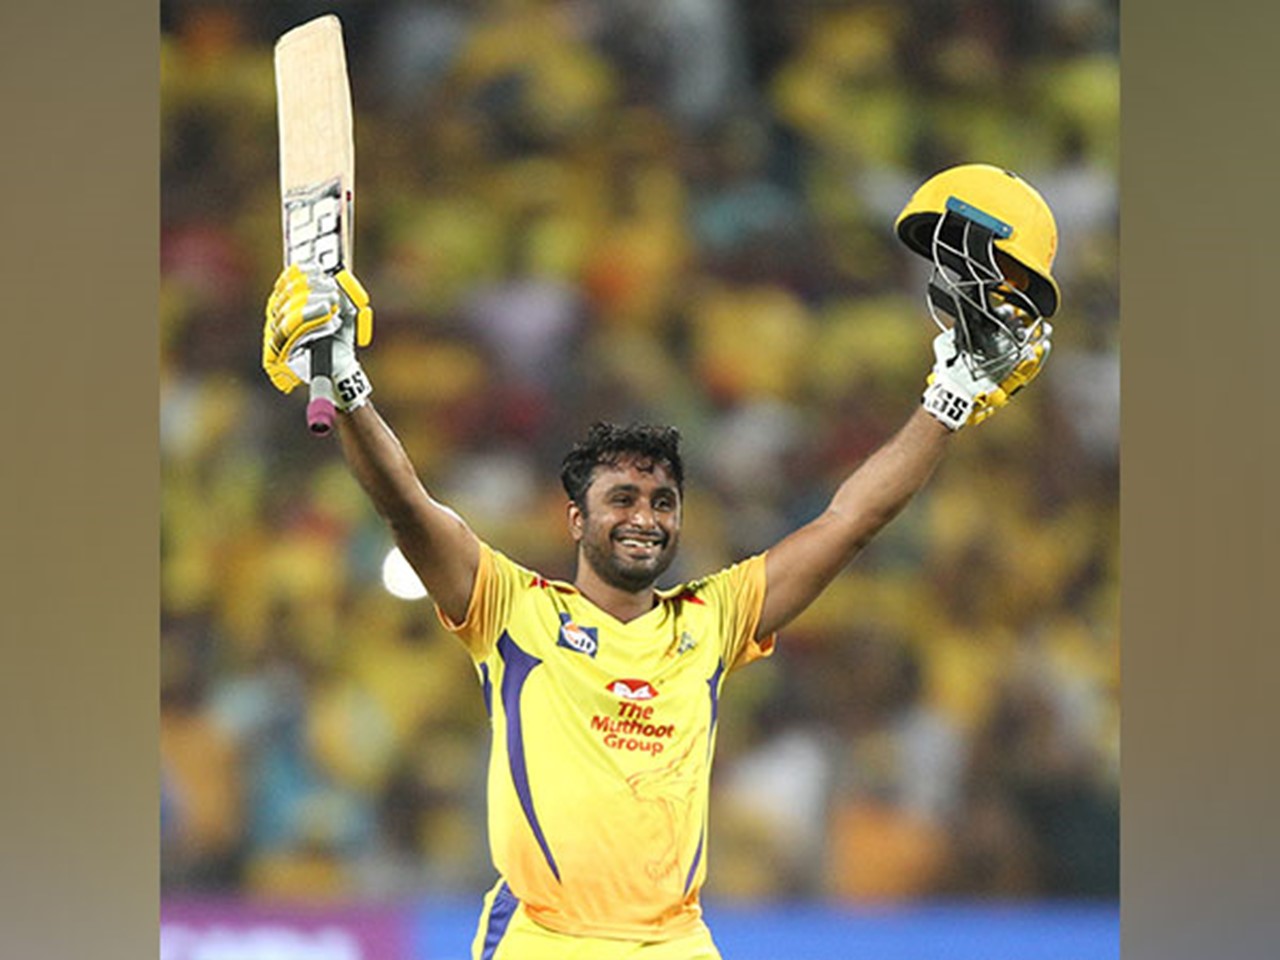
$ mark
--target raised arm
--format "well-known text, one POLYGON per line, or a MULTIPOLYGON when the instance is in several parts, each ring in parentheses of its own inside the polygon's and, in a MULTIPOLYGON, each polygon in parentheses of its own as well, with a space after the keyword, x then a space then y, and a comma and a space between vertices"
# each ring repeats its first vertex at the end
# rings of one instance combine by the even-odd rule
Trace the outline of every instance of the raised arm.
POLYGON ((1004 378, 999 383, 974 371, 964 360, 953 328, 939 334, 934 341, 935 362, 920 407, 897 433, 866 460, 840 485, 824 513, 768 550, 766 556, 766 592, 757 637, 765 637, 798 616, 877 533, 899 513, 928 480, 946 452, 952 434, 967 424, 983 421, 1035 376, 1050 352, 1049 325, 1044 323, 1021 346, 1017 356, 1007 362, 1004 378))
POLYGON ((945 453, 951 432, 921 408, 915 412, 901 429, 845 479, 822 514, 769 549, 766 555, 766 594, 758 634, 761 638, 777 630, 809 606, 833 579, 884 526, 895 517, 928 480, 945 453))
POLYGON ((351 471, 389 526, 400 549, 440 609, 456 624, 464 619, 479 563, 479 540, 456 512, 432 498, 420 481, 399 440, 369 402, 338 419, 342 447, 351 471))
POLYGON ((775 631, 803 611, 886 523, 921 489, 943 456, 950 433, 988 418, 1037 375, 1050 352, 1051 325, 1046 321, 1059 307, 1059 290, 1051 272, 1058 235, 1051 209, 1036 190, 1011 171, 985 164, 964 164, 936 173, 916 190, 894 224, 899 239, 915 253, 932 261, 925 304, 942 332, 934 338, 934 362, 919 409, 898 432, 840 485, 828 507, 819 517, 787 537, 766 553, 766 593, 757 638, 775 631))
POLYGON ((344 270, 334 277, 317 270, 303 271, 294 265, 281 274, 268 301, 262 365, 275 386, 286 394, 311 377, 309 345, 322 338, 332 338, 332 371, 342 449, 353 474, 391 529, 396 543, 441 611, 456 623, 464 619, 478 568, 480 548, 478 539, 457 513, 430 497, 397 437, 369 402, 372 388, 354 353, 357 342, 364 347, 372 337, 372 315, 367 295, 356 279, 344 270))

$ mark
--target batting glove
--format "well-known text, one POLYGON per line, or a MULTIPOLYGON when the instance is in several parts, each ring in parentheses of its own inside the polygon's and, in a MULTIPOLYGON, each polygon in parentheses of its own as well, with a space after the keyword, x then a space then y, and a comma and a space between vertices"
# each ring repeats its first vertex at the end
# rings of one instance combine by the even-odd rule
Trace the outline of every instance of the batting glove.
POLYGON ((267 301, 263 337, 263 368, 277 389, 287 394, 300 384, 311 381, 311 346, 325 338, 331 339, 332 373, 338 409, 347 412, 363 404, 373 390, 355 355, 356 346, 366 347, 372 338, 372 311, 367 293, 353 274, 344 269, 333 276, 318 267, 292 264, 280 274, 267 301))
POLYGON ((1038 375, 1051 350, 1050 335, 1053 329, 1045 322, 1037 336, 1023 345, 1011 369, 998 383, 992 378, 975 372, 965 360, 955 337, 954 329, 945 330, 934 338, 935 363, 922 398, 923 408, 949 429, 955 431, 970 423, 980 423, 1008 403, 1010 398, 1038 375))

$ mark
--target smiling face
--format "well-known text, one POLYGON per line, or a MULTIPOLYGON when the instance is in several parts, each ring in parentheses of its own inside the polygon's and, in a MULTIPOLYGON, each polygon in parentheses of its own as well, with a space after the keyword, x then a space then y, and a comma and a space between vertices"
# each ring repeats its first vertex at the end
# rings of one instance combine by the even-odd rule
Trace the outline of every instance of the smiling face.
POLYGON ((650 589, 675 558, 681 521, 681 503, 678 488, 666 467, 633 457, 624 457, 614 465, 598 465, 581 503, 570 502, 568 509, 570 532, 579 548, 579 564, 586 563, 598 578, 611 586, 632 593, 650 589))

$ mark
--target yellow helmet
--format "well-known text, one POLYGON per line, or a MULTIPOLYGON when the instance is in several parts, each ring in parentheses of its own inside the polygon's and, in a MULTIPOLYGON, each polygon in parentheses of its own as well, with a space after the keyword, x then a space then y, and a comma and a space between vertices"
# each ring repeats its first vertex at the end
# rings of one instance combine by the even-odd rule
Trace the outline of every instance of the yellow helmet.
MULTIPOLYGON (((1011 258, 1028 272, 1026 294, 1044 318, 1054 315, 1060 303, 1060 291, 1051 271, 1058 244, 1057 226, 1048 204, 1030 184, 1011 171, 987 164, 964 164, 937 173, 917 189, 894 223, 898 237, 913 251, 938 263, 938 243, 943 231, 952 231, 940 222, 948 213, 991 230, 995 250, 1011 258)), ((949 246, 963 248, 967 244, 949 239, 949 246)))

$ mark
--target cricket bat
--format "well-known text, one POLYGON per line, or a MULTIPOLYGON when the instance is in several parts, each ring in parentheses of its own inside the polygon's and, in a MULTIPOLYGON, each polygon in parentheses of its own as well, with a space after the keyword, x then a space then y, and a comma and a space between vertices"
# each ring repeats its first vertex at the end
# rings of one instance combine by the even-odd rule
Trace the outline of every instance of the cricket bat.
MULTIPOLYGON (((306 22, 280 35, 274 48, 284 264, 314 263, 330 274, 353 268, 354 144, 351 98, 341 23, 335 15, 325 15, 306 22)), ((329 339, 311 346, 311 383, 306 415, 309 430, 315 435, 326 435, 333 429, 335 410, 329 339)))

